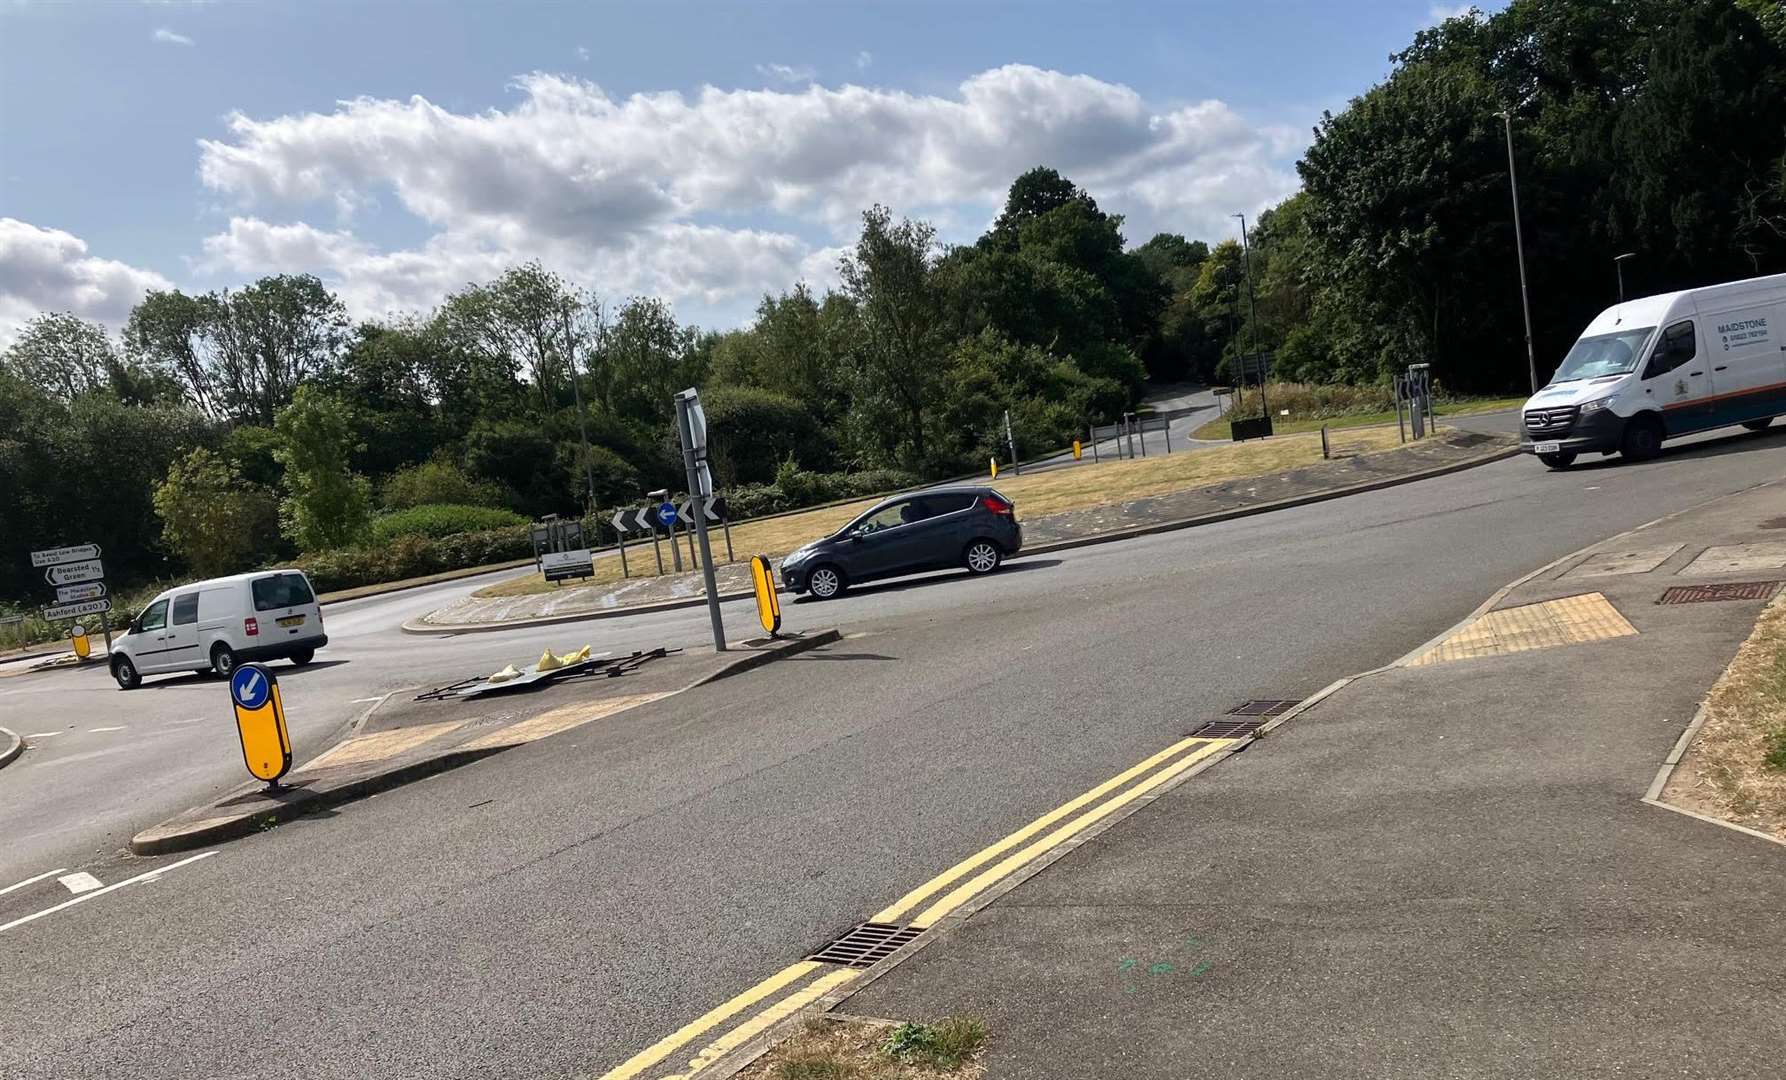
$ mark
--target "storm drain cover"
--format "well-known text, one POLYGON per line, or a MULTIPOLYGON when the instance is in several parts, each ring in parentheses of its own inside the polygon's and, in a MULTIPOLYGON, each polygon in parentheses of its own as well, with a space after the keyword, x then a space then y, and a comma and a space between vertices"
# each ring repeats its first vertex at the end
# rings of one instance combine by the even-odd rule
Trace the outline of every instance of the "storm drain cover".
POLYGON ((1296 700, 1270 699, 1253 699, 1227 711, 1228 715, 1274 717, 1285 713, 1300 702, 1296 700))
POLYGON ((1261 719, 1252 720, 1225 720, 1208 722, 1190 733, 1190 737, 1215 739, 1244 738, 1254 733, 1264 725, 1266 721, 1261 719))
POLYGON ((1724 601, 1770 599, 1782 584, 1778 580, 1772 581, 1739 582, 1670 587, 1662 594, 1656 603, 1665 605, 1724 601))
POLYGON ((884 959, 919 935, 922 928, 870 922, 860 924, 807 957, 808 960, 832 963, 855 968, 867 968, 884 959))

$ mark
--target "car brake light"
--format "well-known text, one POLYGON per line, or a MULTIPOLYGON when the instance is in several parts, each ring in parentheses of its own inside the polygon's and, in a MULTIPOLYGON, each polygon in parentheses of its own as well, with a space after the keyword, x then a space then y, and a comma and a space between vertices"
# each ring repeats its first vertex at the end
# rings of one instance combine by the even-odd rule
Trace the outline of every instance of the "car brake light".
POLYGON ((1013 505, 995 497, 988 496, 981 499, 981 505, 993 514, 1003 516, 1013 514, 1013 505))
POLYGON ((252 617, 248 617, 244 619, 244 632, 246 636, 258 636, 258 623, 256 618, 252 617))

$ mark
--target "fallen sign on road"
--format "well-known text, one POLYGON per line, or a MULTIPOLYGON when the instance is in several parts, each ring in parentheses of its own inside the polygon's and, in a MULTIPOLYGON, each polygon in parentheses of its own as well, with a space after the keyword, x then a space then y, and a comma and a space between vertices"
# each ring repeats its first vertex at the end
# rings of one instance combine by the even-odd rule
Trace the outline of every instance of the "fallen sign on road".
POLYGON ((477 676, 419 693, 413 700, 419 701, 464 700, 490 693, 503 692, 544 684, 551 684, 577 677, 592 676, 618 677, 634 670, 646 662, 682 650, 661 648, 648 651, 636 651, 626 656, 617 658, 605 653, 598 656, 567 654, 566 658, 555 657, 548 651, 540 662, 520 670, 509 667, 490 676, 477 676), (581 658, 564 661, 573 655, 581 658), (552 663, 546 663, 546 657, 552 657, 552 663))

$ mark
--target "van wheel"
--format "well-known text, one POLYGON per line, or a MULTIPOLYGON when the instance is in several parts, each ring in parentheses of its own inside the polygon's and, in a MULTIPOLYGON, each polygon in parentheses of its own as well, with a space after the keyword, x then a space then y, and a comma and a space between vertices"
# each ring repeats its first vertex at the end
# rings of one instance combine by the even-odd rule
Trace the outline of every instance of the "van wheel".
POLYGON ((1741 426, 1752 431, 1761 431, 1766 429, 1771 426, 1775 418, 1771 416, 1743 422, 1741 426))
POLYGON ((997 545, 987 540, 978 540, 969 545, 964 552, 963 561, 969 571, 976 576, 989 573, 997 569, 1002 559, 1002 553, 997 545))
POLYGON ((140 686, 141 681, 140 675, 129 657, 121 655, 113 658, 111 665, 111 673, 121 690, 132 690, 140 686))
POLYGON ((301 666, 309 664, 314 658, 314 650, 306 648, 292 653, 289 659, 294 666, 301 666))
POLYGON ((1545 465, 1554 470, 1563 470, 1571 466, 1577 458, 1576 452, 1570 451, 1560 451, 1562 452, 1539 454, 1538 458, 1545 465))
POLYGON ((1642 415, 1632 419, 1626 426, 1620 449, 1621 456, 1628 461, 1640 461, 1652 459, 1660 454, 1663 435, 1662 425, 1652 416, 1642 415))
POLYGON ((228 678, 238 664, 235 654, 226 644, 219 643, 213 646, 211 653, 212 668, 220 677, 228 678))

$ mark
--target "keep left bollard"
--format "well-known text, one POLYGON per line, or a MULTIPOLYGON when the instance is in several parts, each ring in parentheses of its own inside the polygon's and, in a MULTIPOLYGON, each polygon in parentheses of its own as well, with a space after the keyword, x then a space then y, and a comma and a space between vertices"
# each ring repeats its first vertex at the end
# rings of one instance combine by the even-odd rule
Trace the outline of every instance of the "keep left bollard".
POLYGON ((237 667, 230 676, 230 690, 244 761, 251 775, 268 783, 269 790, 279 790, 278 780, 290 770, 292 757, 290 740, 276 677, 261 664, 245 664, 237 667))

